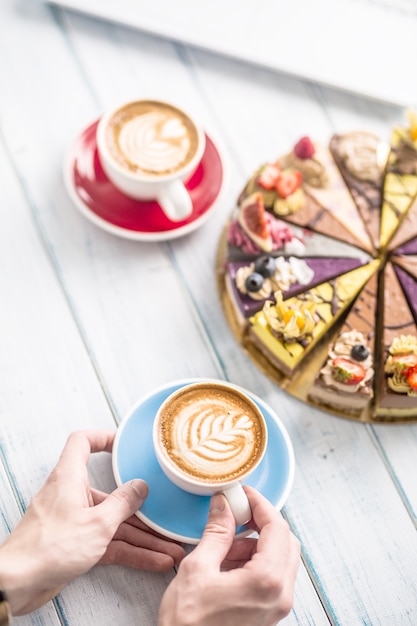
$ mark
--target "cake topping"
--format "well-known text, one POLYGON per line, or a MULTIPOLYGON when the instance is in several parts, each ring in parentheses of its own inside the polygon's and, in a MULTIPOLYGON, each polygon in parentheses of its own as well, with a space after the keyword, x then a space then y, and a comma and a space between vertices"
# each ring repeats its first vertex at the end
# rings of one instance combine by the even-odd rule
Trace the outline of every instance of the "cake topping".
POLYGON ((389 349, 389 354, 385 366, 385 371, 388 376, 387 382, 390 389, 395 392, 406 394, 409 396, 417 396, 417 338, 412 335, 402 335, 393 340, 389 349))
POLYGON ((320 373, 324 382, 327 386, 331 386, 346 392, 352 393, 365 388, 374 375, 373 364, 373 360, 365 339, 361 332, 355 330, 351 330, 340 334, 331 348, 330 348, 327 361, 320 373))
POLYGON ((417 393, 417 367, 414 367, 409 370, 407 377, 407 381, 412 391, 417 393))
POLYGON ((264 277, 268 277, 272 276, 275 272, 276 268, 274 259, 270 256, 262 255, 255 260, 254 267, 255 271, 262 275, 264 277))
POLYGON ((301 172, 304 182, 314 187, 319 188, 326 187, 328 183, 328 177, 325 166, 316 156, 316 148, 311 140, 307 137, 302 137, 295 145, 293 150, 279 159, 277 164, 282 168, 292 168, 301 172))
MULTIPOLYGON (((259 292, 264 282, 264 276, 256 272, 251 272, 246 278, 244 282, 245 289, 247 292, 254 293, 259 292)), ((270 289, 269 292, 270 294, 270 289)))
POLYGON ((287 260, 283 257, 274 258, 265 255, 260 257, 253 263, 241 267, 237 270, 235 279, 237 288, 240 293, 246 294, 255 300, 266 299, 275 291, 280 290, 285 292, 295 283, 302 285, 308 284, 313 278, 314 272, 305 261, 292 257, 287 260))
POLYGON ((338 149, 340 156, 345 166, 356 179, 364 181, 380 182, 381 174, 386 162, 380 156, 382 151, 379 147, 381 143, 376 136, 369 133, 359 132, 352 132, 339 137, 338 145, 338 149))
POLYGON ((365 344, 361 343, 357 343, 352 347, 351 354, 352 358, 359 362, 363 361, 367 359, 370 353, 369 349, 365 344))
POLYGON ((281 172, 279 166, 274 163, 268 163, 262 167, 257 177, 257 183, 265 189, 270 190, 275 189, 276 183, 279 177, 281 172))
POLYGON ((262 250, 271 251, 273 246, 269 225, 266 214, 261 193, 254 193, 245 200, 240 207, 238 217, 238 222, 242 228, 248 235, 262 250))
POLYGON ((340 383, 350 385, 356 385, 362 381, 363 381, 366 375, 366 371, 363 366, 348 359, 342 357, 333 358, 331 365, 331 370, 333 378, 340 383))
POLYGON ((416 148, 417 146, 417 112, 413 110, 409 109, 406 112, 406 116, 408 120, 409 124, 409 135, 410 139, 415 145, 416 148))
POLYGON ((292 195, 300 186, 302 182, 302 175, 300 171, 292 169, 282 171, 276 182, 276 189, 278 193, 281 198, 285 199, 292 195))
MULTIPOLYGON (((305 249, 305 244, 299 237, 294 234, 290 226, 281 220, 275 218, 269 213, 265 212, 265 216, 272 241, 272 248, 274 251, 279 250, 283 253, 294 255, 303 256, 305 249)), ((244 253, 254 255, 259 253, 262 249, 253 240, 249 234, 244 231, 240 225, 238 220, 234 220, 229 226, 227 234, 227 238, 230 245, 240 248, 244 253)))
POLYGON ((295 144, 294 149, 294 153, 297 158, 302 159, 309 159, 313 157, 315 152, 315 148, 311 140, 308 136, 304 136, 295 144))
POLYGON ((412 110, 407 110, 406 115, 408 122, 408 127, 398 127, 393 131, 393 136, 397 135, 397 144, 392 150, 390 166, 389 170, 402 175, 417 175, 417 113, 412 110))
POLYGON ((299 302, 296 306, 290 307, 283 301, 282 292, 278 290, 275 294, 276 304, 273 304, 270 300, 266 302, 263 308, 264 315, 272 331, 280 338, 288 342, 299 340, 307 336, 311 336, 316 325, 315 312, 315 304, 312 302, 299 302))

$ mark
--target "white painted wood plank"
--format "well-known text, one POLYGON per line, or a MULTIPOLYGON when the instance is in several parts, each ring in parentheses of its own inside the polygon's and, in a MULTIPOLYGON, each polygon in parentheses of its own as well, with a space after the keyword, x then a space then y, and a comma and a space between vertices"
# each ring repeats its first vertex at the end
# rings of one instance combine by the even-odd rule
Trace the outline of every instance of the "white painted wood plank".
MULTIPOLYGON (((77 327, 56 273, 31 215, 29 204, 1 146, 0 151, 2 226, 0 233, 0 264, 2 272, 0 284, 0 322, 3 329, 0 369, 2 376, 1 430, 0 438, 5 464, 22 502, 26 503, 38 489, 54 464, 69 432, 80 427, 113 427, 115 423, 77 327)), ((131 574, 120 568, 107 568, 103 573, 95 571, 72 584, 58 599, 58 608, 62 614, 75 613, 68 624, 127 623, 132 615, 144 624, 154 624, 157 607, 156 598, 161 596, 170 577, 144 573, 131 574), (103 588, 117 588, 122 580, 124 592, 132 601, 121 603, 113 597, 97 604, 94 616, 91 615, 91 591, 99 580, 103 588)), ((44 167, 44 162, 37 163, 36 156, 41 142, 33 145, 33 169, 44 167)), ((29 618, 22 618, 22 623, 42 624, 40 615, 34 614, 29 618)), ((107 454, 107 463, 99 475, 111 477, 110 458, 107 454)), ((25 163, 25 151, 31 144, 25 140, 20 147, 25 163)), ((6 30, 10 24, 3 18, 0 22, 6 30)), ((13 98, 9 103, 11 112, 16 102, 13 98)), ((12 127, 15 117, 6 116, 12 127)), ((12 142, 12 150, 19 146, 12 142)))
MULTIPOLYGON (((16 525, 20 518, 21 514, 13 492, 7 475, 4 470, 2 454, 0 445, 0 544, 6 537, 12 528, 16 525)), ((27 626, 31 625, 44 626, 59 626, 60 621, 53 603, 49 603, 34 613, 30 616, 23 616, 15 619, 13 623, 19 626, 27 626)))

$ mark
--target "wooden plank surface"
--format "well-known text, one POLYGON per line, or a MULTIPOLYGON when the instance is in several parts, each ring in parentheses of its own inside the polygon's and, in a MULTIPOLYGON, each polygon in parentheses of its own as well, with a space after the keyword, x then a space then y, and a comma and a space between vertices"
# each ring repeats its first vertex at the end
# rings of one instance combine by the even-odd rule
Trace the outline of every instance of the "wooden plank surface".
MULTIPOLYGON (((0 10, 0 277, 1 379, 0 418, 0 502, 4 537, 52 468, 70 431, 82 427, 114 427, 138 397, 173 379, 200 376, 226 378, 260 395, 277 411, 288 430, 296 451, 296 480, 284 512, 302 543, 303 561, 297 583, 295 605, 285 624, 402 625, 417 623, 417 540, 415 531, 417 489, 414 477, 417 446, 417 426, 368 426, 339 419, 296 401, 265 377, 245 355, 229 330, 218 300, 215 271, 217 244, 239 191, 255 167, 287 150, 302 133, 325 140, 331 132, 362 128, 386 135, 391 124, 403 118, 400 109, 356 98, 76 14, 51 8, 39 2, 3 0, 0 10), (227 185, 208 223, 189 236, 167 243, 138 243, 114 237, 89 223, 73 206, 63 186, 62 166, 73 137, 107 108, 123 100, 150 95, 175 101, 195 113, 222 150, 227 172, 227 185)), ((155 624, 160 597, 174 573, 162 575, 99 566, 67 588, 53 604, 15 622, 21 625, 66 623, 73 626, 155 624)), ((96 456, 90 465, 93 483, 109 492, 114 486, 109 455, 96 456)))

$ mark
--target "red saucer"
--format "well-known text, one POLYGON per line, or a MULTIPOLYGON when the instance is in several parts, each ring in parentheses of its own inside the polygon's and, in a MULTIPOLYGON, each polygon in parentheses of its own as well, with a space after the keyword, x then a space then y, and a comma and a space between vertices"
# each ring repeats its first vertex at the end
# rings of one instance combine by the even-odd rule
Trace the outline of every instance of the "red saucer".
POLYGON ((129 198, 120 192, 109 180, 101 167, 96 144, 96 134, 97 120, 85 129, 76 139, 71 149, 66 163, 65 180, 68 192, 79 210, 89 219, 99 226, 117 235, 133 239, 154 241, 178 237, 192 231, 205 221, 219 196, 223 185, 224 173, 222 161, 218 150, 211 139, 206 134, 206 147, 202 160, 197 169, 186 184, 192 200, 193 208, 192 214, 185 220, 178 222, 171 221, 165 215, 156 201, 141 201, 129 198))

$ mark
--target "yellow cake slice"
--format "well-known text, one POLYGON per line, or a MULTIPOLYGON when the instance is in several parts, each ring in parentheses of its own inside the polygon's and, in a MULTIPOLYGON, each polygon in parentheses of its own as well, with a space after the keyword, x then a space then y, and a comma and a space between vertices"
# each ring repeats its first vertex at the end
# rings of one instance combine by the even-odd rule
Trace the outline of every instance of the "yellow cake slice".
POLYGON ((284 302, 278 291, 275 295, 276 303, 269 302, 265 303, 264 308, 250 319, 249 336, 254 344, 278 370, 285 374, 290 375, 299 365, 304 358, 355 299, 359 292, 368 280, 377 270, 380 261, 376 259, 368 264, 315 287, 284 302))
POLYGON ((391 135, 391 146, 387 164, 383 193, 383 200, 381 210, 380 243, 380 248, 385 249, 396 232, 400 224, 407 214, 417 196, 417 115, 413 112, 408 112, 409 128, 398 127, 394 128, 391 135))

